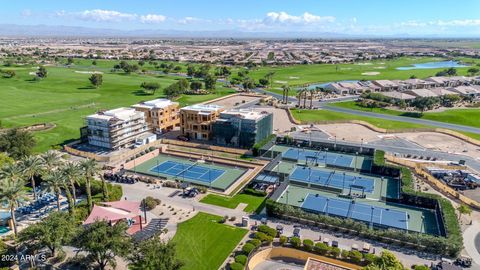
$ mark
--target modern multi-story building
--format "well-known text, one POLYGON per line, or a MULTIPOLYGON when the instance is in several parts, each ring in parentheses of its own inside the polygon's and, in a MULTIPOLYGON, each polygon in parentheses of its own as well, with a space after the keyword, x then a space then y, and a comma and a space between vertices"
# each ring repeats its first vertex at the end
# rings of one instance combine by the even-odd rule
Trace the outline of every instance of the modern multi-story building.
POLYGON ((180 125, 179 109, 179 105, 177 102, 173 102, 167 99, 154 99, 156 100, 147 101, 136 104, 131 107, 138 111, 144 112, 145 116, 145 119, 150 130, 156 133, 163 133, 171 130, 175 127, 180 125))
POLYGON ((213 127, 214 141, 218 144, 236 147, 247 148, 251 148, 256 143, 257 143, 271 135, 273 131, 273 114, 265 111, 259 111, 244 109, 238 109, 236 110, 229 110, 221 113, 219 118, 214 122, 213 127))
POLYGON ((224 109, 222 106, 214 105, 197 104, 197 105, 188 106, 180 109, 180 119, 181 133, 185 136, 192 139, 203 140, 210 140, 212 137, 212 125, 219 116, 224 109))
POLYGON ((115 150, 132 146, 135 142, 136 138, 144 134, 148 129, 145 119, 144 113, 131 108, 119 108, 106 111, 100 112, 86 117, 87 127, 87 133, 88 143, 91 145, 107 148, 111 150, 115 150))

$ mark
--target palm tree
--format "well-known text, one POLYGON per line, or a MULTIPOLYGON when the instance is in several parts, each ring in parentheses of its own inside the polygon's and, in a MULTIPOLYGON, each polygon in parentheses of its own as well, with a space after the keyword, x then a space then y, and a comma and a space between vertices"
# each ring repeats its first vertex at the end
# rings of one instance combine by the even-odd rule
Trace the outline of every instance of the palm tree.
POLYGON ((472 212, 471 208, 467 205, 465 204, 461 204, 461 205, 457 207, 457 211, 459 212, 458 220, 460 221, 462 214, 470 215, 472 212))
POLYGON ((100 170, 100 169, 97 163, 94 159, 84 159, 80 164, 81 168, 82 168, 86 183, 84 184, 86 185, 87 201, 89 212, 91 211, 93 205, 91 191, 91 181, 100 170))
POLYGON ((62 167, 62 170, 65 175, 67 179, 68 184, 70 187, 71 191, 71 195, 73 195, 73 199, 74 205, 76 202, 76 186, 74 185, 78 184, 79 179, 81 176, 82 172, 80 167, 77 163, 69 162, 62 167))
POLYGON ((52 171, 52 170, 56 168, 62 163, 60 157, 58 153, 52 150, 51 150, 41 155, 42 163, 44 167, 43 169, 48 173, 52 171))
POLYGON ((15 211, 21 202, 28 200, 26 192, 24 188, 24 181, 8 177, 4 177, 0 183, 0 200, 2 204, 7 205, 10 209, 12 222, 15 235, 17 235, 17 227, 15 215, 15 211))
POLYGON ((42 164, 42 160, 37 156, 29 156, 20 161, 20 165, 25 178, 30 179, 33 190, 34 198, 35 201, 37 198, 37 194, 35 180, 35 176, 39 174, 43 168, 42 164))
POLYGON ((0 177, 3 178, 9 178, 13 180, 19 181, 23 180, 24 175, 22 171, 22 167, 18 164, 20 163, 9 163, 0 168, 0 177))
POLYGON ((53 192, 56 196, 57 202, 57 210, 60 211, 60 196, 62 189, 65 185, 66 181, 66 177, 61 170, 54 170, 45 176, 43 184, 46 186, 46 190, 49 192, 53 192))

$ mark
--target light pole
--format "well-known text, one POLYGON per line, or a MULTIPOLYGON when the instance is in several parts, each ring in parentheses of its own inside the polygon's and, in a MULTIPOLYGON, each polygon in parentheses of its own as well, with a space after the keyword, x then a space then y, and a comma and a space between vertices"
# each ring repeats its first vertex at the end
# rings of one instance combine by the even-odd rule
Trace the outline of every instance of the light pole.
POLYGON ((354 172, 358 171, 357 170, 357 160, 358 152, 356 152, 355 155, 354 168, 354 172))
POLYGON ((421 221, 422 219, 420 232, 422 233, 424 228, 424 220, 425 218, 422 212, 421 221))
POLYGON ((336 150, 337 141, 337 137, 335 134, 334 139, 334 150, 336 150))
POLYGON ((373 229, 373 216, 374 208, 372 205, 371 210, 371 216, 370 225, 370 229, 373 229))
POLYGON ((364 139, 362 138, 361 137, 360 151, 361 154, 363 151, 363 143, 364 139))
MULTIPOLYGON (((383 187, 384 177, 381 177, 381 181, 380 196, 381 196, 383 191, 383 187)), ((385 198, 387 196, 386 192, 385 194, 385 198)))
POLYGON ((343 173, 343 177, 342 186, 342 194, 344 192, 344 188, 345 180, 346 175, 344 171, 343 173))
POLYGON ((326 201, 326 206, 325 213, 328 217, 328 210, 329 198, 327 198, 326 201))

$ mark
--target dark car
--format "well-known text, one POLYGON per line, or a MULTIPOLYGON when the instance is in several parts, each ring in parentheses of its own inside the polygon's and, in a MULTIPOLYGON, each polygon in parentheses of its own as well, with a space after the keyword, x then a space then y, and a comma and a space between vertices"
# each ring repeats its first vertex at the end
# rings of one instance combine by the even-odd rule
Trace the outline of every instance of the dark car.
POLYGON ((293 232, 293 236, 296 237, 300 238, 300 228, 295 228, 293 232))
POLYGON ((186 137, 182 135, 178 136, 177 135, 177 139, 181 141, 189 141, 189 138, 186 137))

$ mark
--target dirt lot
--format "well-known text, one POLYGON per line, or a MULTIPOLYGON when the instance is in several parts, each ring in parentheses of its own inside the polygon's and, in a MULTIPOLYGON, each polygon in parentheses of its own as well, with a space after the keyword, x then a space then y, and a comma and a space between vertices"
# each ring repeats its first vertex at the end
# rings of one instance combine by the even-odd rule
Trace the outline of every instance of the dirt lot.
POLYGON ((317 129, 318 128, 332 137, 336 136, 338 141, 360 142, 362 138, 365 142, 367 142, 379 139, 379 135, 383 134, 371 130, 361 125, 345 123, 346 124, 336 124, 316 125, 317 129))
POLYGON ((273 113, 273 126, 274 132, 275 134, 279 134, 285 132, 290 131, 292 127, 295 127, 296 125, 290 122, 287 112, 283 109, 276 108, 272 107, 264 107, 256 106, 254 110, 265 111, 273 113))
POLYGON ((364 142, 370 142, 383 137, 401 138, 417 144, 421 146, 429 149, 452 153, 467 154, 475 158, 480 158, 480 147, 470 144, 452 136, 440 133, 430 132, 402 133, 383 134, 371 130, 361 125, 355 124, 331 124, 327 125, 317 125, 317 127, 332 137, 337 136, 337 140, 341 141, 342 140, 354 142, 360 142, 363 137, 364 142))
POLYGON ((396 134, 397 137, 402 138, 415 142, 420 145, 427 148, 441 151, 445 152, 467 154, 472 157, 476 158, 480 158, 480 151, 477 151, 480 147, 463 141, 454 137, 444 134, 432 132, 420 132, 418 133, 402 133, 396 134))
POLYGON ((216 105, 223 106, 227 109, 230 109, 235 107, 235 106, 250 102, 255 103, 254 101, 258 101, 262 98, 258 97, 242 95, 236 95, 238 96, 233 96, 220 100, 209 103, 207 104, 212 104, 216 105))

